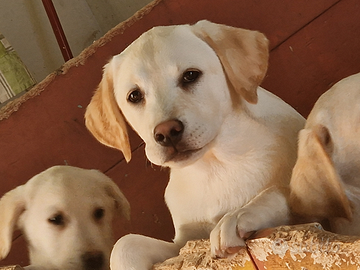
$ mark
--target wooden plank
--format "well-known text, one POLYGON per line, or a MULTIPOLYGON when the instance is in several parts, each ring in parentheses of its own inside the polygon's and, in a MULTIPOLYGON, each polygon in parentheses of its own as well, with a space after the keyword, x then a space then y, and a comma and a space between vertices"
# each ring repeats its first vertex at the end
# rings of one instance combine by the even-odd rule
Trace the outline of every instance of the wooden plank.
POLYGON ((354 270, 359 269, 360 265, 359 255, 360 239, 358 236, 348 236, 331 233, 323 230, 319 223, 311 223, 289 226, 283 226, 262 230, 258 232, 245 242, 247 246, 238 248, 239 251, 229 258, 216 259, 211 257, 209 239, 189 241, 180 251, 179 255, 157 264, 153 268, 153 270, 167 270, 190 269, 208 270, 221 269, 231 270, 250 269, 266 270, 269 269, 284 270, 293 269, 297 270, 306 269, 316 270, 327 269, 339 269, 354 270))
POLYGON ((263 230, 246 242, 247 247, 251 255, 259 270, 274 269, 280 270, 295 269, 306 269, 317 270, 326 269, 331 270, 335 269, 354 270, 359 269, 360 265, 359 256, 360 239, 356 236, 348 236, 331 233, 322 229, 320 224, 313 223, 309 224, 290 226, 283 226, 276 228, 263 230))
POLYGON ((318 97, 335 83, 343 78, 360 71, 360 34, 360 6, 358 0, 349 0, 340 2, 293 36, 287 40, 272 52, 270 56, 270 67, 266 78, 263 84, 264 87, 281 97, 293 106, 303 115, 307 116, 318 97))
MULTIPOLYGON (((306 25, 318 16, 338 2, 339 0, 313 0, 298 1, 286 0, 280 2, 276 0, 258 1, 260 0, 244 1, 223 0, 219 2, 218 0, 198 1, 183 1, 171 0, 169 1, 163 1, 156 11, 148 15, 155 17, 150 21, 156 21, 156 25, 163 24, 173 24, 194 23, 199 20, 204 19, 219 23, 250 29, 258 30, 266 34, 270 41, 272 48, 281 43, 294 33, 306 25), (171 14, 171 19, 167 18, 167 14, 171 14), (163 19, 156 18, 159 14, 163 19)), ((145 19, 139 23, 149 25, 145 19)))
POLYGON ((213 270, 217 269, 230 270, 258 270, 252 259, 249 253, 245 247, 240 248, 238 252, 231 257, 231 259, 227 258, 215 259, 211 257, 210 246, 210 242, 207 238, 206 240, 202 240, 188 241, 184 247, 180 251, 179 256, 169 259, 164 262, 159 263, 155 264, 152 270, 177 270, 181 269, 202 270, 213 270))
POLYGON ((0 267, 0 270, 23 270, 25 269, 18 265, 13 265, 11 266, 0 267))

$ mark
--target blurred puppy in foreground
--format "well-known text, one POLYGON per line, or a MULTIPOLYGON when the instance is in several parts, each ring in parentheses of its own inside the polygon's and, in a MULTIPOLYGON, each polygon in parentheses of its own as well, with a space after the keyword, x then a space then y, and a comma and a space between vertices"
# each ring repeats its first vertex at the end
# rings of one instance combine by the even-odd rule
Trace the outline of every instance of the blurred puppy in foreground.
POLYGON ((30 265, 26 269, 39 269, 43 270, 56 269, 79 270, 104 270, 109 269, 110 252, 114 243, 112 233, 112 221, 115 216, 119 215, 129 219, 130 211, 129 203, 114 182, 104 174, 96 170, 89 170, 68 166, 55 166, 31 178, 26 184, 19 186, 5 194, 0 201, 0 260, 6 257, 10 251, 12 240, 13 231, 18 228, 25 234, 30 255, 30 265))
POLYGON ((342 234, 355 235, 360 235, 360 114, 360 72, 344 79, 337 83, 320 97, 309 115, 304 129, 300 131, 299 137, 298 158, 292 174, 290 202, 293 212, 311 220, 326 221, 331 231, 342 234))

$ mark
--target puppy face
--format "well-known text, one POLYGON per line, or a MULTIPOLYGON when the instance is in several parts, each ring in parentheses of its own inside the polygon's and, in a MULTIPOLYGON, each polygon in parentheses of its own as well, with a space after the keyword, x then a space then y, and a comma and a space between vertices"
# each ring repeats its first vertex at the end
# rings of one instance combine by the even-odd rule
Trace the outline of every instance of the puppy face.
POLYGON ((108 67, 114 78, 114 90, 116 101, 128 122, 146 143, 146 154, 150 161, 159 165, 165 165, 184 162, 190 162, 200 156, 211 145, 219 131, 224 118, 232 106, 230 96, 221 64, 215 52, 204 42, 198 38, 189 30, 189 26, 172 28, 157 28, 141 37, 127 50, 121 55, 114 58, 108 67), (164 136, 172 136, 167 134, 172 128, 182 134, 176 142, 174 138, 169 144, 163 143, 156 136, 157 131, 164 136), (180 123, 178 127, 176 123, 180 123))
POLYGON ((266 73, 268 56, 267 41, 263 35, 257 32, 211 23, 207 21, 201 21, 194 25, 185 25, 156 27, 143 34, 119 55, 114 57, 105 68, 102 81, 87 109, 85 117, 87 126, 97 139, 106 145, 120 149, 128 162, 131 154, 125 123, 125 119, 146 143, 146 154, 150 161, 158 165, 174 167, 187 165, 197 160, 215 143, 225 119, 232 111, 241 107, 243 101, 257 103, 256 89, 266 73))
POLYGON ((29 246, 31 264, 46 269, 109 269, 109 257, 113 243, 111 223, 114 216, 117 212, 128 217, 129 206, 126 200, 113 182, 100 172, 93 170, 87 170, 66 166, 56 166, 34 177, 25 185, 15 190, 18 194, 13 193, 12 197, 23 198, 22 203, 17 206, 22 205, 23 209, 18 220, 18 227, 25 233, 29 246))

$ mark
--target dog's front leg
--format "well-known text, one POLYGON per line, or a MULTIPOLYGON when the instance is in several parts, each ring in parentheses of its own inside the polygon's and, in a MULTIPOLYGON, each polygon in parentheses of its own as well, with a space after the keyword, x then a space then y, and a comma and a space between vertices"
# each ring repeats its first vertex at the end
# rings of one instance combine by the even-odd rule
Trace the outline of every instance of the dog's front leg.
POLYGON ((147 270, 152 269, 152 267, 155 263, 163 261, 167 259, 178 255, 180 247, 176 244, 152 238, 140 235, 133 234, 129 234, 124 236, 118 240, 113 249, 111 254, 110 263, 110 268, 113 270, 147 270))
POLYGON ((287 224, 289 222, 290 212, 286 196, 286 192, 276 187, 271 187, 262 192, 243 207, 235 210, 224 215, 210 234, 211 248, 211 253, 213 257, 226 257, 231 255, 238 251, 238 247, 245 245, 244 238, 254 231, 265 228, 287 224))

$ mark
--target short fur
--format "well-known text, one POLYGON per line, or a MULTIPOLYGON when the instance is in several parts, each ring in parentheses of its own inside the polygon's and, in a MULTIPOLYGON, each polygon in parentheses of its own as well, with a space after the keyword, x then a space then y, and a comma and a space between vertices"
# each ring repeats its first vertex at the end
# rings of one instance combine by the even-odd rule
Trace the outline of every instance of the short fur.
POLYGON ((326 221, 332 231, 343 234, 353 234, 360 235, 360 125, 360 73, 341 80, 319 98, 308 117, 305 127, 300 133, 299 140, 298 158, 292 174, 291 185, 291 194, 290 201, 293 212, 310 220, 326 221))
POLYGON ((120 54, 114 57, 105 68, 103 78, 86 112, 86 125, 99 141, 123 151, 127 162, 132 157, 125 124, 126 120, 145 142, 146 155, 152 163, 171 168, 170 180, 165 193, 165 199, 172 215, 175 228, 174 244, 138 235, 127 235, 119 240, 112 251, 111 269, 149 269, 153 263, 162 261, 176 254, 188 239, 211 238, 213 256, 225 257, 234 252, 233 248, 244 244, 243 238, 248 232, 271 226, 283 224, 289 222, 289 211, 286 197, 291 171, 296 158, 297 133, 304 126, 304 119, 290 106, 274 95, 259 87, 266 73, 268 61, 268 42, 264 35, 258 32, 213 23, 206 21, 201 21, 193 25, 187 25, 156 27, 145 33, 120 54), (188 71, 199 72, 197 78, 188 83, 188 71), (133 93, 142 97, 138 102, 130 101, 133 93))
POLYGON ((130 211, 128 202, 115 183, 109 178, 97 170, 87 170, 69 166, 55 166, 31 178, 26 184, 19 186, 5 194, 0 201, 0 259, 6 258, 11 248, 13 231, 18 227, 25 235, 28 245, 30 257, 30 265, 26 269, 39 270, 53 270, 57 269, 78 270, 96 269, 101 270, 109 269, 110 252, 114 243, 112 233, 111 223, 114 216, 118 215, 129 219, 130 211))

